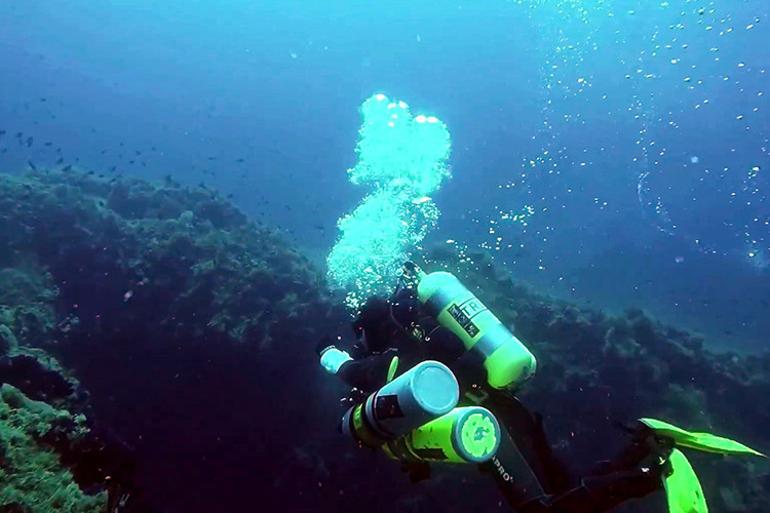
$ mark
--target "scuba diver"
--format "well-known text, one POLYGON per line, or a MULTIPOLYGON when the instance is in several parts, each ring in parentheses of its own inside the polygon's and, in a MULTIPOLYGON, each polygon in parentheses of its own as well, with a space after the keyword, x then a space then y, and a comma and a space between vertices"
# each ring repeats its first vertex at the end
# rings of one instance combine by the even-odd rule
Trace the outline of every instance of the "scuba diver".
POLYGON ((676 447, 687 447, 711 452, 762 455, 737 442, 705 433, 692 433, 655 419, 642 419, 624 427, 630 437, 626 446, 614 459, 598 462, 588 475, 573 477, 550 448, 540 415, 532 412, 518 400, 514 393, 536 373, 536 358, 456 277, 446 272, 425 273, 412 262, 405 263, 402 278, 391 298, 369 298, 352 324, 356 342, 345 352, 325 337, 315 348, 323 368, 352 387, 350 396, 344 400, 351 404, 341 421, 341 430, 362 446, 381 449, 390 457, 399 461, 413 482, 429 478, 431 462, 476 463, 481 472, 491 475, 509 506, 518 513, 597 513, 609 510, 624 502, 665 488, 671 513, 703 513, 707 510, 701 487, 687 459, 676 447))

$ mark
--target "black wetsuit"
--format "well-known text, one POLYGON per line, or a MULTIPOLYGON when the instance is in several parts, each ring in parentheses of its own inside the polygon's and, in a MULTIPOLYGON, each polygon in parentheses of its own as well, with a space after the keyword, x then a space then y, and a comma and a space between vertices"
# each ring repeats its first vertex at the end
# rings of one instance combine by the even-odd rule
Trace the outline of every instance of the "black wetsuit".
MULTIPOLYGON (((427 359, 436 360, 445 364, 455 373, 464 397, 481 397, 480 404, 494 413, 503 429, 503 439, 495 457, 479 466, 481 471, 492 476, 510 506, 519 513, 597 513, 608 510, 628 499, 643 496, 660 489, 662 467, 655 456, 649 433, 640 426, 626 449, 613 460, 601 463, 589 476, 573 478, 554 455, 543 428, 541 416, 530 411, 514 395, 488 387, 481 362, 473 361, 474 356, 452 332, 438 324, 434 318, 424 314, 411 289, 402 289, 389 300, 373 299, 368 302, 354 326, 355 333, 366 338, 349 349, 353 360, 343 364, 337 374, 344 382, 364 393, 371 393, 384 385, 392 356, 399 355, 399 374, 427 359)), ((427 465, 416 465, 410 474, 414 481, 428 476, 427 465)))

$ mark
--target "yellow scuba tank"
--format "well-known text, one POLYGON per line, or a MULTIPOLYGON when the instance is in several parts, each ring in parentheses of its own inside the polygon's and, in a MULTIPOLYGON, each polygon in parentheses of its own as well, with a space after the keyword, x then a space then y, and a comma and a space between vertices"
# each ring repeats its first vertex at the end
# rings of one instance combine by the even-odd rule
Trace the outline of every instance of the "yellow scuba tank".
POLYGON ((387 455, 402 462, 415 461, 430 461, 454 463, 482 463, 492 458, 499 448, 501 433, 498 422, 494 415, 486 408, 475 406, 455 408, 450 412, 419 427, 401 438, 386 443, 382 448, 387 455))
POLYGON ((517 386, 529 379, 536 371, 536 359, 523 343, 514 336, 486 306, 453 275, 447 272, 434 272, 420 276, 417 286, 418 299, 430 314, 434 316, 440 324, 451 331, 460 338, 468 351, 474 351, 483 361, 489 385, 496 389, 503 389, 517 386))

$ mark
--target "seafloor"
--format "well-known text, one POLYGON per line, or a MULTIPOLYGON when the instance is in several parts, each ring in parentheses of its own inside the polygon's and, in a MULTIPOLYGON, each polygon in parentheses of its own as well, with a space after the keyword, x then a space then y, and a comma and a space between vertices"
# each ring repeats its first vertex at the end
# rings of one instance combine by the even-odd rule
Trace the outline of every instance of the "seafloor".
MULTIPOLYGON (((124 482, 149 505, 143 510, 164 512, 309 511, 430 512, 504 511, 494 487, 471 467, 435 468, 432 480, 411 486, 396 464, 373 452, 356 449, 336 432, 341 386, 323 374, 312 350, 321 335, 347 333, 345 313, 324 286, 322 273, 271 229, 251 223, 238 210, 210 190, 184 188, 169 180, 158 185, 128 178, 108 179, 85 173, 40 171, 22 176, 0 176, 0 512, 104 512, 107 483, 124 482)), ((553 444, 576 468, 610 455, 624 436, 613 424, 644 416, 660 417, 697 430, 708 430, 734 437, 760 450, 770 451, 770 357, 711 352, 698 336, 658 323, 637 309, 617 317, 554 300, 519 285, 480 254, 465 262, 452 253, 436 250, 426 264, 427 269, 448 268, 460 276, 530 347, 539 359, 539 373, 522 398, 543 415, 553 444)), ((692 455, 713 512, 770 512, 770 465, 764 460, 692 455)), ((662 494, 626 506, 623 511, 666 511, 662 494)))

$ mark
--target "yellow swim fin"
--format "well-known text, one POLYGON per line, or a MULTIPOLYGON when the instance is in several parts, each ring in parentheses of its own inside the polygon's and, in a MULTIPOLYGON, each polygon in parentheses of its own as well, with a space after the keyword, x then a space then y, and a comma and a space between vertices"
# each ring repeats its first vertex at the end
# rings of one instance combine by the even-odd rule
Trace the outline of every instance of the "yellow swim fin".
POLYGON ((707 513, 708 509, 700 482, 688 459, 677 447, 686 448, 712 453, 730 455, 751 455, 766 457, 765 455, 737 441, 708 433, 691 432, 661 420, 649 418, 643 418, 639 421, 647 426, 658 436, 672 439, 675 446, 668 457, 672 472, 664 478, 664 485, 669 509, 669 513, 707 513))
POLYGON ((666 422, 657 419, 647 418, 643 418, 639 421, 653 430, 656 434, 673 439, 675 442, 676 446, 689 448, 705 452, 720 454, 737 455, 753 455, 762 457, 766 457, 766 455, 734 440, 707 433, 693 432, 688 431, 666 422))
POLYGON ((679 450, 673 449, 669 457, 669 461, 673 472, 664 479, 664 483, 669 513, 707 513, 708 509, 700 482, 686 456, 679 450))

